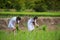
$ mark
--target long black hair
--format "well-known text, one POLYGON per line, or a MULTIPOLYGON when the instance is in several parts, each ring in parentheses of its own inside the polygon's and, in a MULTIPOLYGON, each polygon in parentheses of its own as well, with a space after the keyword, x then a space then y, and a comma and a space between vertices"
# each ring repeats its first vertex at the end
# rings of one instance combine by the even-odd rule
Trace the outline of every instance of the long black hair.
POLYGON ((36 20, 34 19, 38 19, 38 17, 36 15, 33 19, 36 20))
POLYGON ((18 24, 18 21, 22 20, 20 19, 22 18, 18 16, 16 19, 16 24, 18 24))
POLYGON ((21 17, 18 16, 16 19, 17 21, 22 19, 21 18, 21 17))

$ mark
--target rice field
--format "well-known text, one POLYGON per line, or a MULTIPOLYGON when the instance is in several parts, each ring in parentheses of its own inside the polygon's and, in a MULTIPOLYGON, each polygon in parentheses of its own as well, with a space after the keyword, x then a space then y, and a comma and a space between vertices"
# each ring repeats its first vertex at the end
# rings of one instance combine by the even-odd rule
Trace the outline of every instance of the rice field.
POLYGON ((0 29, 0 40, 60 40, 60 31, 47 31, 39 30, 37 31, 35 30, 31 32, 27 31, 23 31, 21 30, 16 33, 16 34, 15 36, 13 32, 9 33, 5 32, 7 31, 1 31, 0 29))
MULTIPOLYGON (((6 30, 0 30, 0 40, 60 40, 60 30, 53 30, 53 31, 50 31, 50 30, 45 30, 45 28, 43 30, 37 30, 36 28, 34 31, 30 32, 28 30, 19 30, 17 31, 15 36, 13 32, 10 32, 10 33, 7 31, 6 30), (45 31, 44 30, 45 30, 45 31)), ((52 16, 52 17, 60 17, 60 12, 0 12, 0 17, 4 17, 5 18, 5 17, 10 17, 10 16, 43 16, 43 17, 49 17, 52 16)), ((60 27, 60 24, 58 25, 60 27)))

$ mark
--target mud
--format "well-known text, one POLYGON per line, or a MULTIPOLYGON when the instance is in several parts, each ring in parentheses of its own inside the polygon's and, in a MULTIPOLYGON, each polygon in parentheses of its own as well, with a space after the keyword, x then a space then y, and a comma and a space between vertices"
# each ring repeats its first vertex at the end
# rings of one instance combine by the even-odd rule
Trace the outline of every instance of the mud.
MULTIPOLYGON (((60 27, 56 26, 59 24, 60 26, 60 17, 38 17, 37 23, 41 26, 38 27, 41 27, 43 25, 47 25, 48 30, 53 30, 60 29, 60 27)), ((0 18, 0 29, 7 29, 8 27, 8 25, 10 18, 0 18)), ((20 29, 26 29, 27 27, 27 22, 30 17, 29 17, 23 16, 25 17, 21 17, 22 19, 19 25, 20 29)))

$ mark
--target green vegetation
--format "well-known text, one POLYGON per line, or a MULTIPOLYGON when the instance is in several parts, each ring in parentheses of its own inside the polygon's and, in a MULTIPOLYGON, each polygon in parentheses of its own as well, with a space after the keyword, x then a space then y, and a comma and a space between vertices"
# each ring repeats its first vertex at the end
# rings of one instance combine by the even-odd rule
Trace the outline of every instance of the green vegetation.
POLYGON ((36 29, 31 32, 27 31, 27 29, 25 30, 20 30, 16 31, 16 32, 15 36, 13 32, 8 33, 10 32, 4 30, 0 30, 0 40, 60 40, 60 31, 58 30, 50 31, 46 30, 47 28, 46 29, 47 26, 46 25, 42 25, 41 28, 43 29, 39 30, 39 28, 34 28, 36 29))
POLYGON ((1 16, 5 17, 16 16, 39 16, 50 17, 50 16, 53 17, 60 17, 60 12, 0 12, 0 17, 3 17, 1 16))
MULTIPOLYGON (((9 11, 9 9, 14 9, 17 11, 26 11, 27 9, 31 11, 44 12, 45 11, 60 11, 60 1, 58 0, 0 0, 0 9, 6 9, 5 11, 9 11), (32 9, 33 10, 31 10, 31 9, 32 9)), ((1 11, 2 10, 0 10, 0 11, 1 11)), ((10 10, 10 11, 11 11, 12 10, 10 10)))
POLYGON ((35 31, 37 30, 31 31, 33 32, 23 31, 21 30, 16 33, 16 35, 13 34, 13 32, 9 33, 8 33, 4 31, 1 31, 0 29, 0 40, 60 40, 60 31, 45 31, 41 30, 35 31))

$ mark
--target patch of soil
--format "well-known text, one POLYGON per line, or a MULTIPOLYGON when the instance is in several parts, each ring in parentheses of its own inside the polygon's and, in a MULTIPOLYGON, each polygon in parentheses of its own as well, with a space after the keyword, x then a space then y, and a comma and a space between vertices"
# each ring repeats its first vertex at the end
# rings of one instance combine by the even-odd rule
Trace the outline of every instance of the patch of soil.
MULTIPOLYGON (((55 25, 60 24, 60 17, 39 17, 37 21, 37 22, 40 26, 43 25, 47 25, 48 29, 51 30, 56 30, 57 28, 57 26, 55 25)), ((10 19, 11 18, 0 18, 0 29, 6 29, 8 25, 8 23, 10 19)), ((20 18, 22 18, 22 20, 20 22, 19 26, 23 31, 26 27, 27 29, 27 22, 30 17, 25 16, 20 18)))

